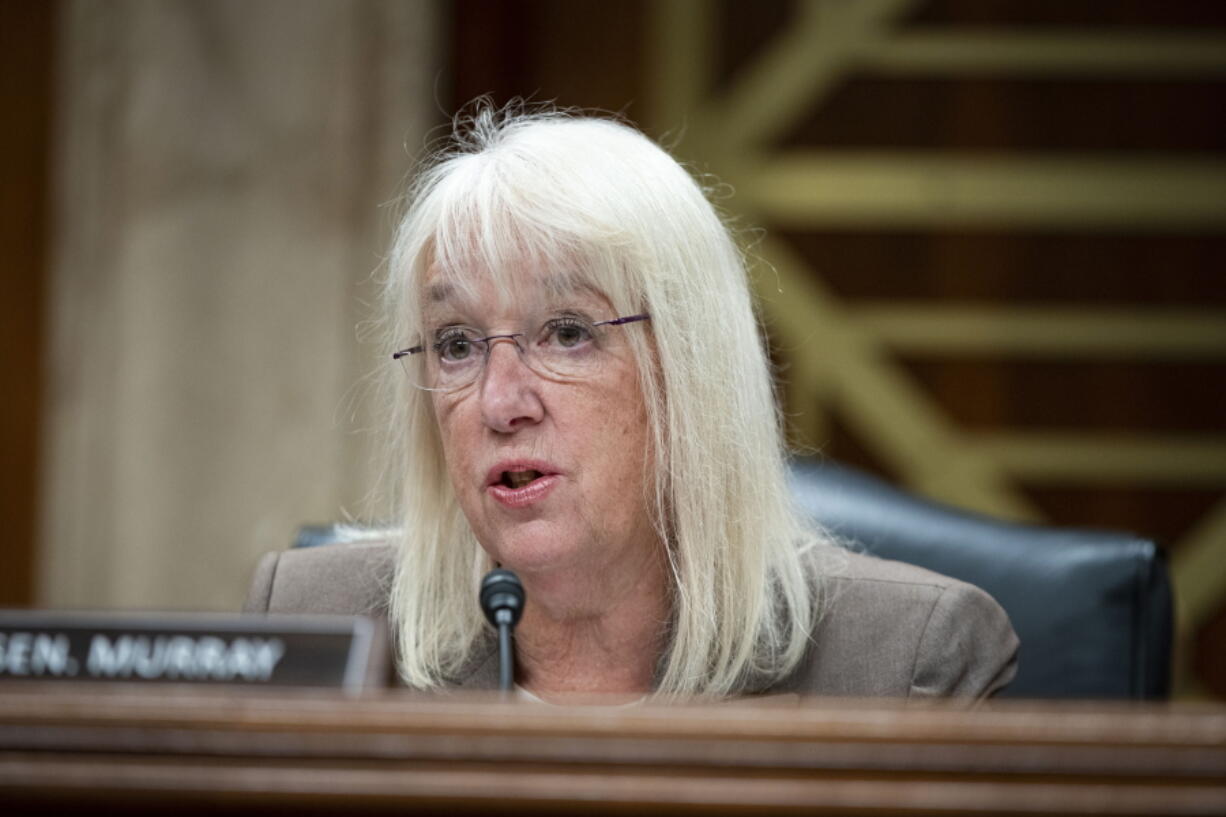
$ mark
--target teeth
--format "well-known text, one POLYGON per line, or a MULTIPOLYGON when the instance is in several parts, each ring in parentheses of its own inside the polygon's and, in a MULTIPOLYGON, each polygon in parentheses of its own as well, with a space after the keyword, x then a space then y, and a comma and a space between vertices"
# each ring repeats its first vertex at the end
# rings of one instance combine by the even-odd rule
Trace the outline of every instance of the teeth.
POLYGON ((513 489, 518 489, 523 487, 541 476, 540 472, 532 470, 526 471, 511 471, 503 472, 503 480, 504 484, 513 489))

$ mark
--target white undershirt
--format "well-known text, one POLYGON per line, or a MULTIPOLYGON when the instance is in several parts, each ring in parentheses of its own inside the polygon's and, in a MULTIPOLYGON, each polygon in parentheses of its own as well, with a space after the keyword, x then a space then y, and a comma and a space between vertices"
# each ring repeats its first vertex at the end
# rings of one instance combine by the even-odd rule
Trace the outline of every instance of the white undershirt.
MULTIPOLYGON (((515 700, 520 702, 549 705, 555 705, 550 702, 545 700, 518 684, 515 684, 513 690, 515 700)), ((624 703, 614 704, 608 706, 615 708, 636 706, 643 703, 647 700, 647 696, 644 696, 624 703)))

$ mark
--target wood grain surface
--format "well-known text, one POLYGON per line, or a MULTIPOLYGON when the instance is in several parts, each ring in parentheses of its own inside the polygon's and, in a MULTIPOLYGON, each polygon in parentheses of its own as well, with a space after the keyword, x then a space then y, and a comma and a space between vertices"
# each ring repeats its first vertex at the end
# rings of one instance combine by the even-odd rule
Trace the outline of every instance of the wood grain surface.
POLYGON ((111 813, 196 813, 222 807, 233 813, 374 813, 415 809, 456 813, 619 813, 763 813, 767 812, 959 814, 1218 814, 1226 812, 1226 707, 1002 703, 970 710, 948 703, 919 705, 882 701, 782 699, 740 703, 613 707, 590 704, 555 706, 506 703, 487 696, 427 697, 399 691, 355 698, 312 692, 277 693, 215 688, 10 684, 0 686, 0 800, 20 810, 104 804, 111 813))

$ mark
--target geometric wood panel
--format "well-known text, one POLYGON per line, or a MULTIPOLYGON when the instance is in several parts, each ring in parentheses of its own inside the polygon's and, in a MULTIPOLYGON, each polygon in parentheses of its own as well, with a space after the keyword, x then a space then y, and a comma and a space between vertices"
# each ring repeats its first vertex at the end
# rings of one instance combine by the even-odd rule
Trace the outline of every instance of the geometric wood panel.
MULTIPOLYGON (((665 90, 656 123, 688 119, 684 149, 738 191, 727 206, 766 230, 760 293, 784 371, 795 438, 822 447, 834 417, 888 470, 936 497, 990 513, 1071 523, 1059 490, 1097 494, 1085 507, 1130 507, 1109 496, 1149 491, 1154 507, 1197 508, 1171 545, 1183 639, 1207 628, 1226 590, 1226 521, 1226 398, 1220 394, 1226 368, 1226 290, 1209 260, 1171 275, 1187 296, 1156 305, 1142 287, 1121 286, 1119 278, 1161 281, 1167 264, 1106 263, 1138 242, 1177 244, 1183 254, 1219 255, 1226 224, 1226 162, 1222 154, 1226 29, 1113 30, 1101 24, 1072 29, 1065 18, 1046 26, 979 28, 955 25, 962 4, 867 0, 781 4, 746 30, 752 42, 723 63, 691 34, 675 37, 684 46, 660 55, 665 90), (830 232, 881 252, 864 266, 903 283, 899 291, 878 282, 874 299, 846 298, 830 287, 832 278, 866 289, 825 240, 830 232), (1065 276, 1051 276, 1038 303, 1010 297, 1052 255, 1063 258, 1065 276), (1068 258, 1093 243, 1112 248, 1094 264, 1069 269, 1068 258), (989 236, 967 262, 945 236, 975 250, 977 232, 989 236), (907 242, 929 250, 927 258, 907 254, 907 242), (1165 490, 1180 497, 1174 502, 1152 499, 1165 490), (994 255, 1022 257, 993 266, 994 255)), ((721 26, 723 43, 751 11, 692 0, 675 0, 657 13, 659 30, 708 32, 721 26)))

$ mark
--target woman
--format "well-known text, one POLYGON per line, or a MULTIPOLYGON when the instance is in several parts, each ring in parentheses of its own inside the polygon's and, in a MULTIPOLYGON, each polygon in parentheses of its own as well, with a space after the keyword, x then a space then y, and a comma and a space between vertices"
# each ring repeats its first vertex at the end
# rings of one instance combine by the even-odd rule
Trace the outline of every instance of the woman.
POLYGON ((411 687, 494 686, 495 643, 474 598, 480 576, 498 563, 519 573, 529 599, 516 633, 516 681, 525 692, 548 699, 575 692, 627 696, 729 695, 789 691, 819 694, 990 695, 1015 672, 1016 639, 1002 610, 979 590, 924 570, 841 551, 793 511, 785 481, 785 456, 765 351, 755 322, 743 259, 699 185, 665 152, 625 124, 556 113, 520 115, 483 110, 457 123, 453 144, 418 175, 389 260, 384 299, 403 374, 396 380, 389 426, 400 528, 393 544, 353 544, 268 556, 257 573, 248 610, 365 613, 385 603, 397 637, 399 677, 411 687))

